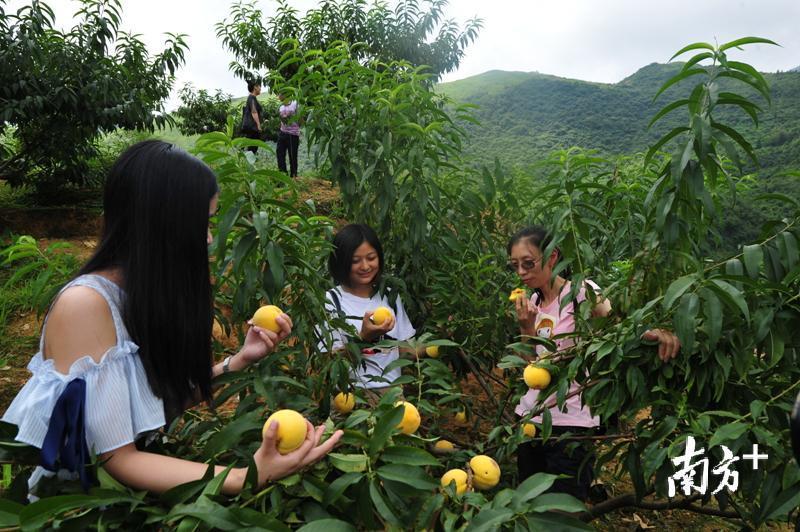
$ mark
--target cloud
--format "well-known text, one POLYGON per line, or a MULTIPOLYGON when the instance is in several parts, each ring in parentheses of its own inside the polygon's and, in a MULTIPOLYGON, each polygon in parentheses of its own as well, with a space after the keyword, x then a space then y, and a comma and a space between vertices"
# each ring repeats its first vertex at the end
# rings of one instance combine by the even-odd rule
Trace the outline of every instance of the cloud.
MULTIPOLYGON (((688 43, 697 41, 724 42, 744 36, 755 35, 776 40, 782 47, 760 45, 747 47, 744 52, 732 51, 731 55, 741 58, 763 71, 787 70, 800 65, 800 33, 797 28, 800 17, 800 0, 674 0, 668 4, 645 0, 455 0, 446 9, 447 16, 462 23, 476 15, 484 19, 484 28, 469 48, 459 70, 444 77, 445 81, 471 76, 493 69, 533 71, 586 80, 612 83, 621 80, 646 64, 667 61, 673 53, 688 43)), ((166 32, 187 33, 190 48, 186 63, 176 76, 175 93, 186 81, 206 90, 221 89, 236 96, 246 94, 245 84, 230 73, 227 65, 234 59, 215 35, 214 24, 228 17, 232 3, 213 0, 123 0, 122 25, 125 30, 141 34, 151 53, 162 49, 166 32)), ((72 25, 71 15, 80 7, 75 0, 50 0, 60 27, 72 25)), ((302 12, 318 4, 311 0, 292 0, 292 5, 302 12)), ((262 0, 258 4, 267 15, 277 6, 274 2, 262 0)), ((10 0, 6 9, 10 13, 28 2, 10 0)), ((173 109, 179 103, 174 93, 166 108, 173 109)))
POLYGON ((484 19, 484 28, 475 44, 467 50, 466 57, 459 71, 446 75, 446 80, 457 79, 492 69, 533 71, 593 81, 616 82, 651 62, 665 62, 678 50, 688 43, 700 41, 725 42, 741 37, 754 35, 771 39, 781 44, 782 48, 764 45, 748 46, 740 57, 763 71, 787 70, 800 64, 800 32, 796 31, 800 15, 800 2, 793 0, 732 1, 728 0, 674 0, 667 4, 641 0, 590 0, 532 1, 496 0, 489 2, 474 0, 460 0, 451 6, 450 12, 460 21, 475 15, 484 19))

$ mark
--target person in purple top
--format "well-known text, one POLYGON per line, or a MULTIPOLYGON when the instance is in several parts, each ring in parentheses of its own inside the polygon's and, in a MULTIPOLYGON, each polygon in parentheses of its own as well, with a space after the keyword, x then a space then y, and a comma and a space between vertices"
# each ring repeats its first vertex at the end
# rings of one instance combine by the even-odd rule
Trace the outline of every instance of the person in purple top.
POLYGON ((280 171, 287 173, 286 160, 286 153, 289 153, 291 177, 296 177, 298 170, 298 153, 300 137, 300 128, 298 110, 298 104, 296 100, 292 100, 279 94, 278 97, 282 103, 279 108, 279 113, 281 122, 277 145, 277 157, 278 167, 280 171))

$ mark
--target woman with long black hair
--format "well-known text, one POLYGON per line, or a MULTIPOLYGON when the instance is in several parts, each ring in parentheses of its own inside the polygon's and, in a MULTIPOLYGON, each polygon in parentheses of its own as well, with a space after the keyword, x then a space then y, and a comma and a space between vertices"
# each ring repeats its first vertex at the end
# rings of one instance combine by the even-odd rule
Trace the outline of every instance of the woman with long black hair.
MULTIPOLYGON (((110 475, 132 488, 162 492, 182 483, 202 478, 208 466, 204 464, 147 452, 136 446, 196 401, 212 399, 212 378, 227 371, 242 369, 268 355, 290 333, 292 324, 288 315, 279 316, 280 333, 251 326, 239 353, 212 367, 211 336, 213 305, 208 261, 209 219, 217 209, 218 190, 215 175, 205 163, 168 143, 152 140, 133 145, 120 156, 109 173, 104 194, 104 231, 96 252, 54 300, 45 319, 39 350, 27 367, 33 374, 2 418, 20 428, 16 439, 42 449, 42 462, 28 481, 33 496, 42 477, 79 477, 85 488, 91 483, 89 472, 90 452, 96 453, 110 475)), ((277 424, 273 423, 253 457, 259 484, 283 477, 320 459, 338 442, 340 431, 320 445, 323 428, 309 425, 306 440, 298 450, 282 456, 276 449, 277 424)), ((242 489, 247 472, 246 468, 232 468, 222 490, 233 494, 242 489)))

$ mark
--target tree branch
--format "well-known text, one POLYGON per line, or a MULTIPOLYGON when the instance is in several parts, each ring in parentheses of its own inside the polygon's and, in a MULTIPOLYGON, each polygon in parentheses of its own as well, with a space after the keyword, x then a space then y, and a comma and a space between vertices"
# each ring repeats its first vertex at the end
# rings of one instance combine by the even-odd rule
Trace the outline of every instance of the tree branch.
MULTIPOLYGON (((467 355, 460 348, 458 352, 460 356, 466 363, 491 402, 499 409, 500 407, 494 392, 488 385, 477 368, 475 366, 467 355)), ((508 417, 504 411, 503 414, 504 419, 509 422, 513 422, 513 418, 509 420, 510 414, 508 417)))
MULTIPOLYGON (((736 512, 726 511, 716 508, 694 505, 693 503, 701 499, 703 495, 696 495, 677 500, 659 501, 637 501, 635 493, 628 493, 603 502, 594 506, 578 517, 583 521, 589 522, 605 514, 627 507, 631 507, 657 511, 679 509, 701 514, 731 519, 739 519, 742 517, 736 512)), ((652 493, 652 489, 648 494, 652 493)))

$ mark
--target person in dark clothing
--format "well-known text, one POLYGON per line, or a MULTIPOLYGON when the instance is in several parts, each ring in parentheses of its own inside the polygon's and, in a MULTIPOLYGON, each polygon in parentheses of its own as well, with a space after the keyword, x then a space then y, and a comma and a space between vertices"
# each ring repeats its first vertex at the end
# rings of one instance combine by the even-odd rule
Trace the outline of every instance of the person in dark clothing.
MULTIPOLYGON (((247 81, 249 95, 246 103, 243 109, 242 132, 245 137, 256 140, 260 140, 261 136, 261 122, 262 108, 257 98, 261 93, 261 84, 255 81, 247 81)), ((246 149, 256 154, 258 148, 255 146, 251 146, 246 149)))

